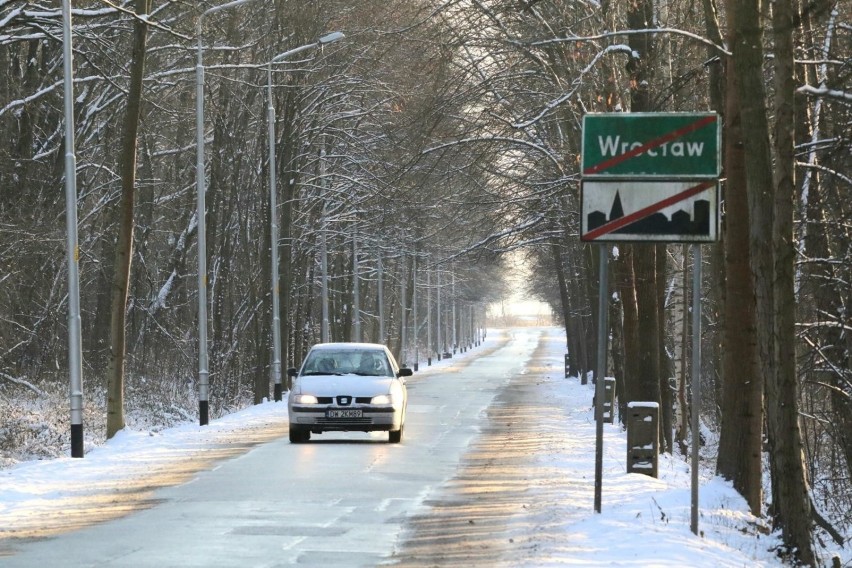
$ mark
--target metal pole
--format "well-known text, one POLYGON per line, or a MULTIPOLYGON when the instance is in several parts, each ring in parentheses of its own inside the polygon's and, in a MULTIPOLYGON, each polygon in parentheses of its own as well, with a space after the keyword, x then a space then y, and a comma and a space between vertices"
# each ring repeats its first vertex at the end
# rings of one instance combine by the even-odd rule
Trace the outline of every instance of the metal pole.
POLYGON ((599 253, 599 308, 597 350, 597 365, 595 389, 596 445, 594 509, 596 513, 601 513, 602 489, 603 433, 604 380, 606 368, 608 277, 608 256, 607 245, 598 245, 599 253))
POLYGON ((699 476, 699 457, 700 435, 699 431, 700 389, 701 339, 701 300, 702 250, 700 244, 693 244, 693 294, 692 321, 693 325, 692 350, 692 394, 691 435, 692 439, 691 458, 691 530, 695 535, 699 535, 698 518, 699 476))
POLYGON ((451 289, 452 301, 452 351, 454 355, 457 351, 458 344, 457 327, 457 310, 456 312, 457 302, 455 284, 455 273, 453 268, 452 275, 451 289))
POLYGON ((197 206, 198 274, 198 323, 199 345, 199 425, 207 425, 209 421, 209 379, 207 333, 207 297, 206 234, 206 209, 205 196, 206 188, 204 152, 204 107, 203 92, 204 74, 202 54, 202 18, 208 11, 199 16, 197 23, 197 31, 196 100, 196 133, 197 155, 196 171, 197 187, 197 206))
POLYGON ((384 344, 385 342, 385 322, 384 303, 383 280, 383 267, 381 251, 377 251, 378 265, 378 280, 377 284, 378 288, 378 301, 379 323, 379 343, 384 344))
POLYGON ((431 306, 431 270, 427 269, 426 273, 427 277, 427 299, 426 303, 427 317, 427 366, 431 366, 433 349, 432 342, 432 329, 431 306))
POLYGON ((419 365, 419 352, 418 337, 419 333, 417 301, 417 257, 415 256, 413 260, 412 269, 412 274, 413 288, 412 292, 413 318, 413 330, 412 330, 414 353, 414 359, 413 370, 417 372, 419 365))
POLYGON ((472 348, 475 342, 474 339, 474 306, 472 303, 469 307, 468 330, 467 334, 468 348, 472 348))
POLYGON ((325 167, 326 158, 325 143, 320 153, 320 168, 321 174, 320 183, 322 190, 322 201, 320 237, 321 251, 321 305, 322 309, 321 342, 326 343, 330 342, 329 323, 328 271, 327 228, 327 207, 328 199, 326 182, 325 167))
POLYGON ((460 352, 465 353, 467 346, 466 342, 467 336, 467 322, 465 316, 465 304, 463 301, 458 311, 458 334, 459 344, 458 348, 460 352))
POLYGON ((442 339, 442 323, 441 312, 442 308, 441 297, 441 274, 440 270, 436 270, 437 288, 437 320, 436 331, 437 335, 436 339, 437 355, 437 360, 441 361, 444 351, 444 347, 442 339))
POLYGON ((272 376, 274 387, 274 401, 282 401, 281 354, 280 313, 279 295, 278 238, 277 205, 275 147, 275 112, 272 95, 272 61, 270 61, 267 70, 268 125, 269 167, 270 214, 271 222, 271 275, 273 348, 272 376))
POLYGON ((282 401, 281 370, 280 306, 279 299, 280 291, 278 265, 278 237, 276 179, 275 154, 275 113, 272 94, 272 65, 290 56, 343 38, 343 33, 335 32, 322 37, 316 42, 304 45, 279 54, 270 59, 267 65, 268 126, 269 148, 271 231, 271 254, 273 311, 273 367, 272 371, 275 387, 275 401, 282 401))
POLYGON ((400 364, 405 363, 405 354, 407 347, 407 327, 406 314, 407 310, 406 303, 406 285, 404 265, 404 256, 401 262, 402 266, 400 273, 400 301, 401 305, 400 326, 400 364))
POLYGON ((362 342, 361 329, 360 296, 360 275, 359 254, 357 240, 357 224, 353 231, 353 300, 354 342, 362 342))
POLYGON ((206 10, 199 15, 196 25, 197 49, 196 82, 196 135, 197 157, 196 167, 198 266, 198 319, 199 347, 199 425, 207 425, 209 421, 209 379, 207 333, 207 289, 206 242, 206 208, 205 197, 206 189, 204 147, 204 113, 203 86, 204 80, 202 34, 202 23, 205 16, 217 12, 241 5, 252 0, 235 0, 206 10))
POLYGON ((326 343, 330 341, 329 326, 329 308, 328 285, 328 262, 327 239, 327 215, 326 202, 324 201, 322 209, 321 234, 320 236, 321 240, 322 302, 322 342, 326 343))
POLYGON ((69 308, 68 316, 69 352, 71 444, 71 457, 80 459, 84 456, 81 324, 79 293, 79 252, 77 234, 77 201, 76 178, 75 133, 73 107, 74 96, 73 89, 73 62, 71 9, 70 0, 62 0, 63 28, 64 109, 65 131, 65 171, 67 250, 69 308))
POLYGON ((473 336, 474 346, 478 347, 480 344, 480 315, 481 309, 478 303, 473 306, 473 336))

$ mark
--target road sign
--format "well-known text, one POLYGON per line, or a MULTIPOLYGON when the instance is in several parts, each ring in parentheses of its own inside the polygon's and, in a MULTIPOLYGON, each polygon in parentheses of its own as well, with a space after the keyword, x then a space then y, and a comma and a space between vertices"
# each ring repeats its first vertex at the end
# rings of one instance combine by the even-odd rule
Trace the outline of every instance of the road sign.
POLYGON ((721 165, 719 116, 714 113, 603 113, 599 114, 586 114, 583 118, 582 153, 582 177, 589 178, 719 178, 721 165))
POLYGON ((719 223, 718 180, 589 180, 581 183, 581 202, 582 206, 581 237, 582 241, 644 241, 667 242, 712 242, 717 240, 719 223))

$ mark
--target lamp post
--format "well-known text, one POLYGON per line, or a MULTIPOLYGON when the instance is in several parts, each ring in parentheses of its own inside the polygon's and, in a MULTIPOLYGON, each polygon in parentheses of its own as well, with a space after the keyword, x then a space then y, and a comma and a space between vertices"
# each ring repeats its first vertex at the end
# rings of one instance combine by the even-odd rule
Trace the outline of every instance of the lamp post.
POLYGON ((451 274, 452 278, 451 283, 451 288, 452 302, 451 306, 452 320, 452 352, 454 355, 457 351, 458 342, 457 333, 457 314, 456 312, 457 302, 455 284, 455 270, 453 265, 451 274))
POLYGON ((208 9, 200 14, 197 23, 196 110, 197 160, 196 164, 198 264, 198 306, 199 360, 199 425, 207 425, 209 421, 209 381, 207 331, 207 289, 206 242, 206 211, 205 196, 206 188, 204 152, 204 115, 203 84, 204 80, 202 34, 202 23, 205 16, 244 4, 252 0, 235 0, 208 9))
POLYGON ((417 257, 415 256, 412 263, 412 277, 413 287, 412 291, 413 329, 413 337, 414 357, 413 370, 418 372, 419 362, 419 347, 418 343, 419 337, 417 301, 417 257))
POLYGON ((77 236, 77 211, 76 166, 73 107, 73 64, 71 9, 70 0, 62 0, 63 29, 64 110, 65 130, 65 169, 68 287, 69 304, 68 323, 69 345, 70 405, 71 433, 71 457, 80 458, 84 457, 83 427, 82 357, 79 289, 79 252, 77 236))
POLYGON ((272 371, 274 387, 274 401, 282 401, 282 392, 281 367, 282 363, 280 321, 280 299, 278 244, 277 201, 276 184, 275 143, 275 112, 272 93, 272 65, 300 52, 317 47, 336 41, 345 37, 342 32, 335 32, 322 37, 316 42, 298 47, 279 54, 270 59, 267 66, 267 99, 269 170, 270 214, 271 222, 271 277, 273 312, 272 322, 273 334, 273 358, 272 371))
POLYGON ((426 344, 427 350, 427 366, 431 366, 433 349, 432 342, 432 320, 431 315, 432 311, 431 294, 431 269, 427 268, 426 273, 427 280, 426 284, 427 296, 426 304, 427 322, 426 326, 427 328, 427 340, 426 344))
POLYGON ((436 331, 437 337, 437 361, 441 361, 444 353, 444 346, 442 338, 442 317, 441 310, 442 312, 441 291, 441 274, 440 269, 436 269, 437 287, 437 311, 436 309, 437 319, 436 331))
POLYGON ((360 272, 359 259, 357 221, 353 229, 353 236, 352 240, 353 244, 353 298, 353 341, 358 342, 362 342, 360 314, 360 272))
POLYGON ((406 305, 406 281, 405 276, 404 255, 400 262, 400 301, 401 305, 400 316, 400 363, 405 363, 406 361, 405 353, 407 348, 407 336, 406 305))
MULTIPOLYGON (((327 227, 328 220, 327 201, 324 195, 322 207, 320 233, 321 253, 321 307, 322 311, 321 334, 321 339, 322 343, 328 343, 330 338, 329 297, 328 258, 327 235, 328 228, 327 227)), ((324 147, 321 152, 320 159, 321 178, 320 182, 323 193, 325 193, 325 167, 326 153, 324 147)))

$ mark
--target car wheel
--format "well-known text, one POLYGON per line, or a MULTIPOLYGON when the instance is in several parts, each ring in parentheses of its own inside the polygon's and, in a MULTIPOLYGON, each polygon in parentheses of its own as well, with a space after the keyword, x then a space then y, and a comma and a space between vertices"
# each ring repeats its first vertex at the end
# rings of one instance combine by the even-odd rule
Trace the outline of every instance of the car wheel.
POLYGON ((402 438, 403 432, 403 426, 401 426, 399 430, 393 431, 394 430, 389 431, 389 443, 400 443, 402 438))
POLYGON ((289 439, 291 443, 303 443, 309 441, 310 437, 310 431, 307 429, 295 426, 290 426, 289 435, 289 439))

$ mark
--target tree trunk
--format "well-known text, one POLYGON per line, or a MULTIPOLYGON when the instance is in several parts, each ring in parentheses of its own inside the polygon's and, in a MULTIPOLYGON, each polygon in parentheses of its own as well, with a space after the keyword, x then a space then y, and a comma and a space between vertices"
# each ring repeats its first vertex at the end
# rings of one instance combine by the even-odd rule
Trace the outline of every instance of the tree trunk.
POLYGON ((796 361, 796 298, 794 284, 794 270, 796 253, 793 238, 796 153, 794 149, 795 113, 794 45, 793 41, 794 15, 792 0, 778 0, 774 3, 773 18, 775 53, 774 63, 776 88, 775 99, 775 210, 772 245, 775 256, 774 270, 775 300, 774 340, 777 359, 776 376, 767 383, 767 427, 774 451, 769 456, 777 492, 773 497, 779 521, 782 525, 786 543, 796 552, 796 556, 803 564, 813 565, 815 560, 811 539, 812 515, 799 420, 799 403, 796 361))
MULTIPOLYGON (((660 387, 659 342, 660 326, 658 310, 656 262, 655 245, 651 244, 633 245, 633 266, 636 306, 638 321, 638 350, 636 359, 626 358, 626 366, 636 367, 635 398, 629 399, 661 403, 660 387)), ((630 76, 631 112, 643 112, 652 111, 650 94, 651 66, 653 58, 653 42, 651 34, 636 34, 629 37, 629 44, 633 53, 627 67, 630 76)), ((629 29, 646 29, 653 26, 653 0, 638 0, 630 3, 627 12, 627 25, 629 29)))
POLYGON ((619 399, 620 415, 625 417, 626 403, 641 400, 638 388, 638 371, 636 366, 639 350, 639 334, 635 279, 633 268, 633 256, 634 246, 629 244, 619 247, 619 257, 616 263, 615 269, 622 306, 623 316, 624 374, 623 397, 619 399))
MULTIPOLYGON (((725 294, 722 363, 723 383, 721 405, 722 420, 717 465, 717 472, 732 483, 747 501, 753 514, 760 516, 762 503, 762 459, 763 393, 764 379, 758 364, 754 295, 750 266, 749 248, 743 245, 749 239, 749 219, 745 159, 736 75, 733 71, 733 62, 728 61, 726 108, 724 113, 725 125, 724 169, 727 180, 724 187, 726 207, 723 238, 726 262, 725 294)), ((729 46, 736 43, 735 24, 729 30, 729 46)))
MULTIPOLYGON (((590 310, 589 333, 587 337, 587 358, 583 367, 584 371, 595 369, 597 366, 597 350, 598 336, 597 331, 599 319, 598 309, 599 305, 599 256, 595 247, 590 246, 586 246, 583 251, 583 259, 585 266, 585 272, 588 276, 585 281, 590 310)), ((587 379, 587 373, 584 372, 581 378, 581 383, 586 385, 587 379)))
MULTIPOLYGON (((624 362, 625 343, 621 294, 615 294, 609 304, 609 327, 612 336, 610 350, 612 361, 612 372, 615 379, 615 391, 620 419, 623 423, 625 415, 625 378, 626 372, 624 362)), ((618 282, 614 282, 611 289, 618 290, 618 282)), ((617 270, 611 270, 612 274, 617 278, 617 270)))
POLYGON ((654 245, 635 245, 634 250, 634 267, 638 324, 638 357, 634 363, 637 369, 636 384, 636 400, 661 403, 658 330, 660 326, 657 303, 655 249, 654 245))
MULTIPOLYGON (((134 40, 131 64, 127 108, 122 136, 121 173, 122 190, 119 217, 119 234, 116 242, 110 325, 110 353, 108 369, 107 400, 107 438, 111 438, 124 427, 124 375, 126 344, 125 327, 133 242, 137 136, 141 112, 141 104, 147 36, 147 25, 143 19, 135 18, 134 23, 134 40)), ((136 14, 148 14, 149 0, 136 0, 136 14)))
POLYGON ((660 427, 662 431, 661 442, 661 451, 672 453, 673 445, 673 422, 674 392, 672 386, 672 363, 666 348, 665 338, 668 326, 665 317, 666 277, 665 279, 667 253, 665 244, 659 244, 655 246, 656 260, 655 258, 657 281, 656 291, 658 324, 658 350, 660 394, 660 427))
MULTIPOLYGON (((572 341, 571 334, 569 331, 571 315, 570 314, 570 300, 567 287, 563 262, 559 245, 553 241, 550 246, 553 257, 554 267, 556 272, 560 295, 560 302, 563 325, 566 331, 568 346, 570 346, 572 341)), ((577 353, 574 353, 572 349, 569 349, 568 354, 570 365, 572 371, 577 368, 577 353)))
MULTIPOLYGON (((722 401, 722 388, 721 365, 715 363, 723 361, 722 346, 725 323, 724 316, 725 294, 725 255, 724 244, 721 240, 715 243, 703 245, 710 253, 703 256, 707 262, 702 285, 702 292, 704 296, 702 303, 709 325, 702 326, 702 361, 714 363, 701 366, 705 371, 702 377, 703 384, 710 388, 702 388, 702 392, 712 395, 715 401, 722 401)), ((708 46, 707 51, 708 59, 710 108, 723 115, 725 102, 726 60, 716 49, 708 46)), ((717 0, 702 0, 705 25, 707 37, 717 45, 726 45, 719 25, 717 0)), ((717 423, 721 422, 719 411, 720 403, 716 402, 709 411, 714 411, 717 423)))
MULTIPOLYGON (((777 249, 780 240, 791 238, 780 233, 782 228, 790 227, 791 218, 781 203, 776 203, 776 189, 772 178, 773 166, 771 155, 766 97, 762 76, 763 53, 760 23, 760 2, 733 2, 737 42, 732 46, 735 71, 738 81, 746 155, 750 229, 749 243, 757 304, 757 333, 761 369, 766 381, 767 425, 771 464, 774 515, 785 543, 804 564, 813 564, 813 555, 810 534, 811 517, 802 461, 799 429, 797 421, 798 401, 788 398, 791 390, 795 392, 795 359, 791 371, 790 358, 794 357, 792 325, 795 302, 790 301, 792 273, 787 274, 786 265, 792 266, 788 251, 777 249), (786 343, 775 341, 779 332, 790 335, 786 343), (776 223, 776 214, 785 218, 776 223), (779 348, 784 348, 789 353, 779 353, 779 348)), ((789 156, 778 155, 775 166, 785 170, 777 179, 792 186, 792 161, 784 163, 789 156)), ((782 44, 775 60, 790 58, 789 62, 781 62, 778 72, 785 73, 782 66, 792 63, 792 54, 786 54, 782 44)), ((792 128, 794 124, 789 117, 775 117, 781 128, 792 128)), ((775 41, 785 42, 781 32, 775 41)), ((782 104, 775 111, 785 112, 782 104)), ((779 148, 787 143, 779 140, 779 148)), ((792 34, 792 27, 785 32, 792 34)))
MULTIPOLYGON (((775 374, 774 345, 772 339, 774 328, 773 269, 772 252, 766 243, 771 243, 774 211, 773 202, 772 168, 767 117, 766 98, 762 76, 763 52, 759 17, 760 5, 750 3, 732 2, 730 7, 735 18, 736 34, 733 50, 734 69, 738 88, 737 95, 741 103, 742 132, 745 152, 747 191, 749 210, 749 250, 756 304, 756 335, 758 348, 760 372, 765 382, 773 381, 775 374)), ((766 400, 768 406, 776 401, 766 400)))
POLYGON ((679 412, 676 440, 682 456, 688 455, 688 449, 687 440, 689 432, 689 424, 686 386, 687 382, 688 357, 690 341, 689 327, 689 296, 688 245, 683 245, 682 250, 682 285, 680 315, 681 339, 677 397, 679 412))

